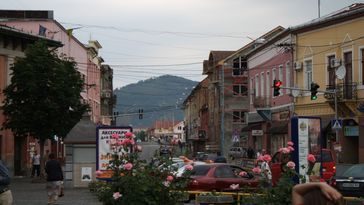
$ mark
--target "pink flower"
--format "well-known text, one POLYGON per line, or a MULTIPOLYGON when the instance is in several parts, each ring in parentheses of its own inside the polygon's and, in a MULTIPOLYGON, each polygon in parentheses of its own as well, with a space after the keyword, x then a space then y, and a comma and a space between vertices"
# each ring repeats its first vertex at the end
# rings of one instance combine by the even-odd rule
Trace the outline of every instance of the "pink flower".
POLYGON ((113 194, 113 198, 116 200, 122 196, 119 192, 114 192, 113 194))
POLYGON ((174 177, 170 175, 168 176, 167 176, 166 180, 170 182, 173 181, 174 177))
POLYGON ((190 171, 193 170, 193 166, 191 165, 187 165, 186 164, 185 169, 190 171))
POLYGON ((294 150, 295 149, 291 146, 286 147, 291 151, 289 152, 293 152, 294 150))
POLYGON ((126 170, 130 171, 133 167, 134 166, 130 163, 127 163, 123 165, 123 168, 126 170))
POLYGON ((259 174, 261 173, 261 169, 258 167, 254 167, 252 170, 254 173, 259 174))
POLYGON ((260 161, 264 161, 264 157, 265 156, 261 155, 257 158, 258 163, 260 161))
POLYGON ((114 134, 113 133, 111 137, 114 139, 119 139, 119 135, 115 133, 114 134))
POLYGON ((287 167, 291 169, 295 169, 295 163, 291 161, 290 161, 286 164, 287 166, 287 167))
POLYGON ((120 146, 124 144, 123 140, 119 141, 116 143, 120 146))
POLYGON ((314 155, 310 154, 308 154, 307 159, 309 162, 314 163, 316 162, 316 159, 314 155))
POLYGON ((239 184, 232 184, 231 183, 230 188, 234 190, 239 188, 239 184))
POLYGON ((99 170, 98 170, 96 171, 95 172, 96 176, 98 176, 102 174, 103 172, 99 170))
POLYGON ((125 135, 126 138, 131 138, 133 135, 133 133, 131 132, 126 132, 125 135))
POLYGON ((247 175, 247 172, 243 171, 242 170, 239 174, 239 176, 243 177, 247 175))
POLYGON ((287 144, 289 146, 294 146, 294 143, 292 141, 288 141, 287 144))
POLYGON ((269 162, 271 161, 271 156, 268 154, 267 154, 263 156, 264 161, 269 162))
POLYGON ((282 149, 282 153, 286 154, 290 153, 290 149, 285 147, 283 148, 282 149))
POLYGON ((282 152, 283 150, 283 148, 279 148, 278 152, 282 152))

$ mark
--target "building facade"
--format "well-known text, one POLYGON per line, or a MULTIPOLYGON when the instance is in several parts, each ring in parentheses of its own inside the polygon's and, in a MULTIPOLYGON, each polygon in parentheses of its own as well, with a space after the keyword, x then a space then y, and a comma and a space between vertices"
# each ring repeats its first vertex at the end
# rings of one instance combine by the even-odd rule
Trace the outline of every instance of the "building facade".
POLYGON ((295 82, 302 89, 310 90, 312 81, 320 86, 319 90, 327 91, 324 93, 319 92, 317 100, 311 100, 310 92, 303 92, 296 99, 295 112, 301 116, 314 116, 321 117, 322 121, 322 126, 321 130, 324 138, 324 145, 337 151, 338 162, 353 163, 364 162, 364 138, 360 136, 364 134, 364 120, 362 107, 364 99, 363 72, 364 66, 363 62, 364 56, 364 42, 363 38, 364 32, 361 28, 364 26, 364 4, 355 4, 329 15, 309 23, 297 26, 292 28, 293 40, 293 44, 296 52, 294 58, 296 63, 295 82), (336 131, 332 130, 332 119, 335 119, 335 114, 342 122, 342 129, 337 130, 338 136, 336 136, 336 131), (335 96, 332 91, 337 92, 337 109, 335 109, 335 96))

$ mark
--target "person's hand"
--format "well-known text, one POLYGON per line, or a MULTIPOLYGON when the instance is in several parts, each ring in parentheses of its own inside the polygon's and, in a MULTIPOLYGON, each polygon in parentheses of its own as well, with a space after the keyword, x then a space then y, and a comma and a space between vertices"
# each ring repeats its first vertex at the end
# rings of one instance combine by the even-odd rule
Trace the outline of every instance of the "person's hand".
POLYGON ((338 201, 342 200, 342 196, 341 193, 340 193, 335 189, 326 183, 320 183, 320 188, 325 197, 330 200, 333 201, 337 202, 338 201))

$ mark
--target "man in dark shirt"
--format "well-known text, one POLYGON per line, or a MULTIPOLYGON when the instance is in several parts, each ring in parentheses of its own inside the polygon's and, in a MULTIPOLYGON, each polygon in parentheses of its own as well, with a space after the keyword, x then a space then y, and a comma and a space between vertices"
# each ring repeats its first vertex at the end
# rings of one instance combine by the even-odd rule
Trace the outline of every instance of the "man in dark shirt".
POLYGON ((13 199, 12 194, 9 188, 10 180, 10 175, 8 170, 1 160, 0 161, 0 204, 3 205, 12 205, 13 203, 13 199))

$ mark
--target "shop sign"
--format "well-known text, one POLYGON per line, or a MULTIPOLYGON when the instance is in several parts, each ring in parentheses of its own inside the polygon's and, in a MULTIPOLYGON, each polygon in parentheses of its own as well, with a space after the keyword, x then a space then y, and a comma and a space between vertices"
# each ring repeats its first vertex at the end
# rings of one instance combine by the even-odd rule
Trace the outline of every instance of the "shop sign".
POLYGON ((263 130, 252 130, 252 136, 263 136, 263 130))

